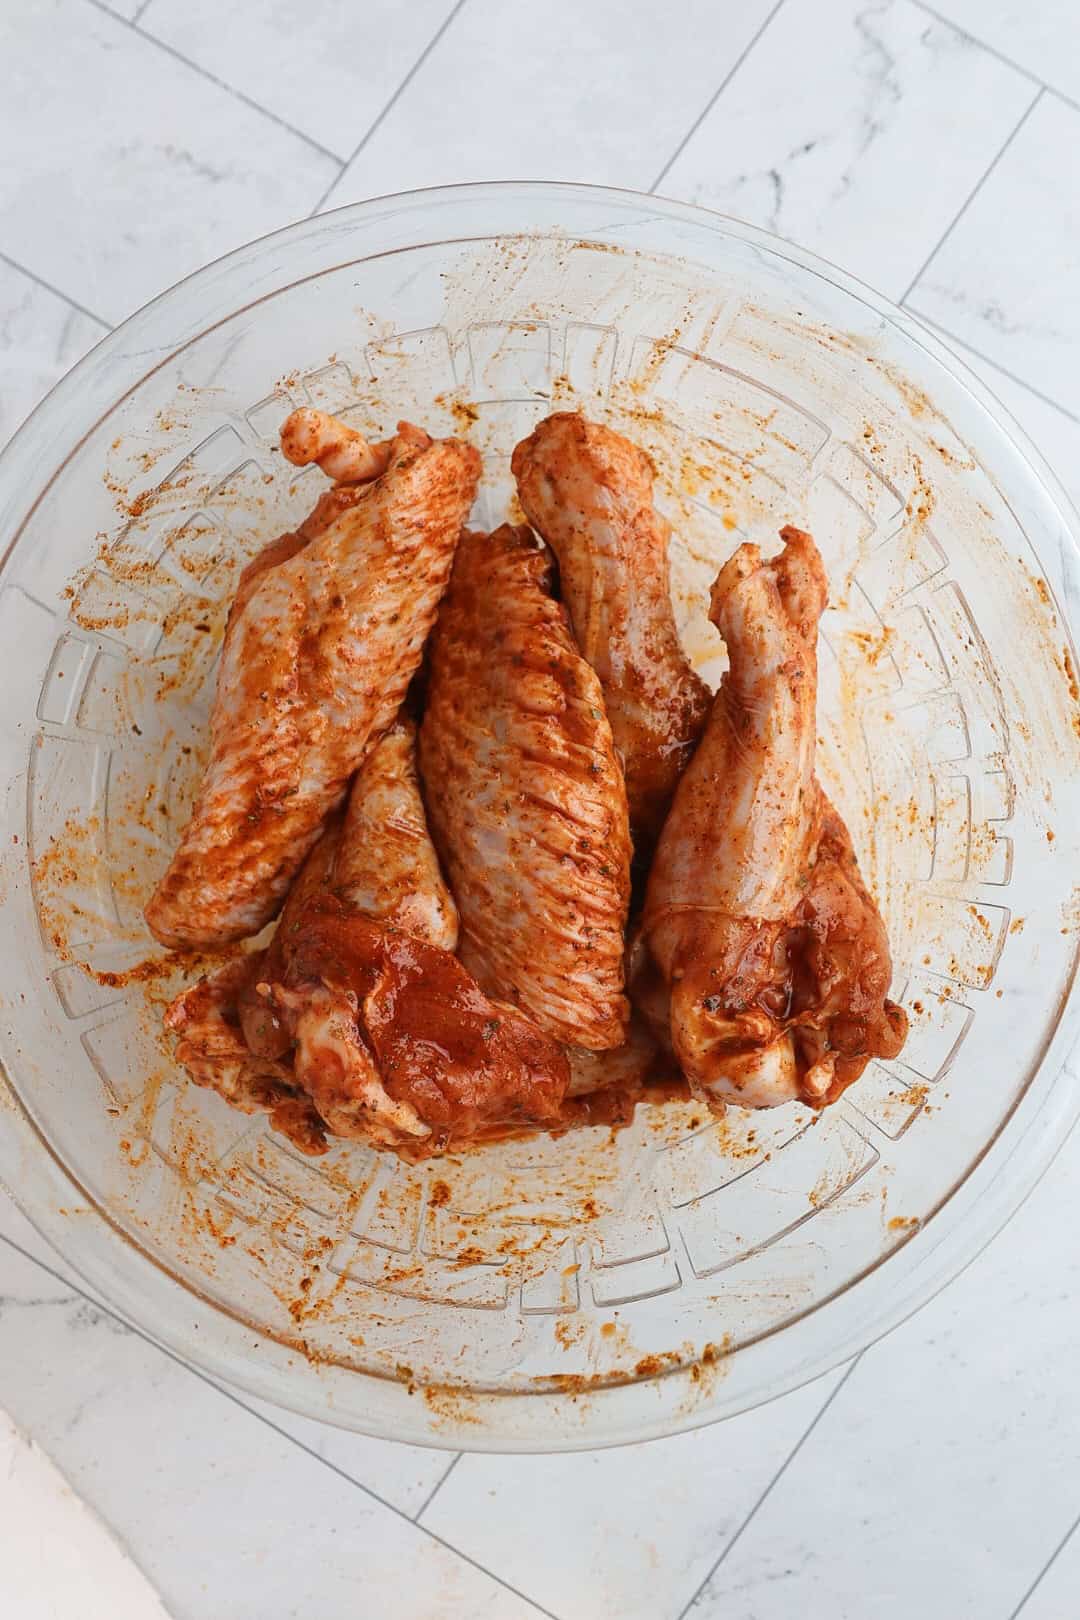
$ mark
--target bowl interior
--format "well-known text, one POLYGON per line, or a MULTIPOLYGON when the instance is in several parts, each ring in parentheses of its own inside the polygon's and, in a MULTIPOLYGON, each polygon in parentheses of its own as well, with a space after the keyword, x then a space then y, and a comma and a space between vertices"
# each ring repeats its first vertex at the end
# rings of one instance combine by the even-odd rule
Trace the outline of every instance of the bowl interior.
POLYGON ((1077 946, 1072 883, 1080 825, 1077 687, 1058 596, 1067 518, 978 398, 879 304, 733 226, 609 198, 562 233, 478 228, 475 196, 464 219, 419 200, 405 236, 369 213, 255 249, 208 290, 197 278, 139 317, 154 333, 124 337, 80 393, 78 373, 2 465, 12 547, 0 578, 0 633, 15 667, 3 735, 5 935, 15 943, 5 1016, 6 1176, 75 1260, 153 1332, 275 1399, 363 1429, 458 1445, 591 1443, 682 1426, 750 1404, 847 1353, 933 1286, 942 1244, 953 1269, 986 1235, 987 1189, 1025 1140, 1060 1135, 1068 1108, 1054 1087, 1077 946), (475 439, 487 469, 474 521, 493 526, 514 508, 509 453, 549 410, 576 407, 625 431, 655 458, 659 502, 673 523, 672 589, 687 652, 714 685, 725 661, 704 609, 716 567, 746 537, 770 546, 785 521, 813 531, 831 574, 821 653, 820 775, 845 814, 886 919, 912 1035, 899 1061, 880 1064, 821 1118, 799 1107, 713 1119, 690 1105, 641 1110, 631 1129, 519 1144, 412 1168, 350 1143, 315 1161, 182 1078, 161 1031, 161 1008, 193 970, 153 949, 140 910, 182 827, 199 773, 223 619, 242 563, 313 504, 321 475, 289 468, 275 448, 279 423, 295 404, 315 404, 381 436, 401 417, 475 439), (59 1210, 93 1210, 80 1226, 59 1210))

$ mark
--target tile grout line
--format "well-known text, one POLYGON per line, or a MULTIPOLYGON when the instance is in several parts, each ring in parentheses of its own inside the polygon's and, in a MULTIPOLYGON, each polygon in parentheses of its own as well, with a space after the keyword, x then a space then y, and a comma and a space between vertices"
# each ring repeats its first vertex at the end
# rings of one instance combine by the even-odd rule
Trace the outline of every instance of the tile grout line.
MULTIPOLYGON (((475 1559, 427 1527, 419 1524, 401 1508, 386 1499, 262 1414, 250 1407, 236 1394, 162 1344, 152 1338, 124 1317, 25 1249, 13 1239, 0 1233, 0 1242, 59 1283, 76 1296, 87 1301, 94 1309, 111 1318, 152 1348, 281 1437, 415 1529, 439 1544, 500 1586, 533 1607, 548 1620, 561 1619, 475 1559)), ((458 1453, 437 1485, 442 1483, 461 1457, 458 1453)))
POLYGON ((336 164, 339 175, 346 163, 338 154, 325 147, 301 130, 225 81, 149 31, 139 26, 138 17, 134 20, 124 18, 113 11, 101 0, 86 0, 94 9, 148 44, 160 50, 185 67, 295 137, 311 149, 336 164))
POLYGON ((649 188, 649 195, 655 192, 710 113, 721 95, 783 6, 785 0, 777 0, 719 85, 700 114, 676 147, 671 156, 664 165, 649 188))
POLYGON ((225 1398, 239 1406, 252 1417, 261 1422, 364 1492, 391 1511, 411 1522, 407 1514, 367 1486, 356 1480, 258 1412, 246 1405, 238 1396, 171 1350, 146 1334, 143 1330, 87 1292, 80 1286, 28 1251, 12 1238, 0 1233, 0 1242, 52 1277, 74 1295, 86 1301, 96 1310, 118 1322, 127 1330, 225 1398))
MULTIPOLYGON (((180 1365, 193 1373, 217 1392, 287 1441, 400 1518, 406 1523, 448 1550, 502 1587, 533 1606, 549 1620, 560 1620, 518 1588, 503 1579, 473 1557, 427 1527, 420 1524, 400 1507, 380 1496, 370 1487, 355 1479, 338 1465, 323 1456, 261 1413, 246 1405, 241 1398, 178 1357, 171 1356, 180 1365)), ((447 1475, 461 1458, 458 1453, 447 1470, 447 1475)))
POLYGON ((1043 89, 1075 110, 1080 111, 1080 102, 1061 90, 1049 84, 1034 72, 1008 56, 985 40, 938 11, 924 0, 910 0, 917 8, 970 43, 982 50, 1032 83, 1043 89))
POLYGON ((676 1620, 685 1620, 725 1560, 742 1536, 812 1434, 828 1410, 839 1395, 867 1352, 863 1351, 856 1356, 836 1386, 831 1392, 751 1508, 749 1512, 676 1618, 676 1620))
POLYGON ((440 25, 363 135, 351 154, 342 164, 341 171, 325 190, 311 210, 309 217, 313 217, 320 212, 344 173, 355 161, 394 107, 465 5, 466 0, 457 0, 440 25))
MULTIPOLYGON (((325 1467, 399 1517, 408 1524, 457 1556, 500 1586, 534 1607, 549 1620, 560 1620, 520 1589, 508 1582, 471 1556, 371 1489, 350 1475, 338 1465, 323 1456, 261 1413, 247 1406, 240 1397, 178 1358, 172 1357, 213 1389, 325 1467)), ((436 1492, 461 1457, 458 1453, 435 1488, 436 1492)))
POLYGON ((920 311, 915 304, 904 302, 899 306, 956 346, 1000 373, 1070 421, 1080 427, 1080 416, 1031 384, 956 334, 939 320, 920 311))
POLYGON ((457 1466, 462 1461, 463 1453, 458 1452, 453 1458, 441 1477, 436 1482, 419 1508, 412 1517, 414 1521, 419 1524, 423 1516, 457 1466))
POLYGON ((903 305, 964 216, 1013 143, 1046 92, 1045 87, 1040 87, 1022 115, 940 238, 922 264, 897 302, 903 305))
POLYGON ((1008 1620, 1017 1620, 1025 1607, 1070 1541, 1080 1528, 1080 1514, 1064 1535, 1021 1598, 1015 1609, 1011 1611, 1008 1620))
POLYGON ((79 313, 90 319, 103 328, 106 333, 113 330, 113 325, 60 289, 2 250, 0 250, 0 261, 24 276, 67 304, 79 313))

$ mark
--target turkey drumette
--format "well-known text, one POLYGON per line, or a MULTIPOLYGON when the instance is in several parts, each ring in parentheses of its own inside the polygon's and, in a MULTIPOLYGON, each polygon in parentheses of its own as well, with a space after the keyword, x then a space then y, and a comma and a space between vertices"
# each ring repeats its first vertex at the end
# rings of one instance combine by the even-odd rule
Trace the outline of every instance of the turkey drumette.
POLYGON ((432 639, 426 712, 421 726, 419 755, 429 820, 461 917, 460 959, 489 994, 515 1002, 558 1040, 593 1050, 618 1047, 626 1035, 628 1008, 624 995, 623 940, 629 893, 629 843, 626 796, 598 678, 574 644, 565 611, 550 595, 551 559, 527 528, 504 525, 492 535, 464 534, 432 639))
MULTIPOLYGON (((475 495, 481 465, 476 450, 454 439, 434 441, 419 429, 403 422, 385 453, 385 467, 372 483, 343 485, 325 495, 302 530, 273 542, 244 572, 228 619, 211 722, 211 755, 203 783, 179 847, 145 910, 154 936, 169 946, 213 948, 257 932, 277 911, 294 875, 369 749, 391 722, 416 668, 449 572, 460 529, 475 495)), ((338 466, 368 476, 384 459, 364 460, 352 438, 337 444, 338 466)), ((284 434, 297 459, 316 458, 323 442, 291 431, 287 422, 284 434)))
POLYGON ((652 505, 652 467, 645 453, 611 429, 572 413, 557 413, 544 420, 514 451, 512 465, 523 510, 557 557, 561 591, 580 651, 600 677, 614 740, 624 765, 631 827, 638 843, 650 847, 661 827, 677 783, 706 721, 709 690, 691 669, 680 646, 670 596, 668 562, 670 526, 652 505))
POLYGON ((798 1098, 817 1107, 834 1100, 872 1057, 895 1057, 906 1035, 906 1015, 889 999, 891 956, 882 920, 860 876, 848 833, 815 776, 817 632, 827 593, 823 566, 811 536, 788 526, 781 555, 765 562, 754 545, 742 545, 720 573, 712 592, 711 616, 726 643, 730 662, 700 746, 679 785, 651 870, 642 929, 648 956, 640 972, 642 1002, 661 1021, 669 996, 668 1027, 676 1056, 693 1090, 706 1098, 758 1108, 798 1098))

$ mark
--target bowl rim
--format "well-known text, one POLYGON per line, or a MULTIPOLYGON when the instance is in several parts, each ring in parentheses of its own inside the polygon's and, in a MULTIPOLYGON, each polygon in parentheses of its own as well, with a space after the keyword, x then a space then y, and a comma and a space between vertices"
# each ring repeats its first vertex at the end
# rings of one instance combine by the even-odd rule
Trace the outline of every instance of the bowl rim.
MULTIPOLYGON (((883 1259, 842 1291, 863 1296, 847 1330, 794 1365, 768 1368, 787 1329, 775 1330, 773 1354, 759 1357, 760 1376, 735 1402, 725 1402, 722 1380, 713 1399, 685 1405, 686 1364, 659 1376, 599 1387, 582 1396, 543 1391, 461 1396, 471 1413, 482 1408, 485 1419, 434 1424, 403 1386, 354 1373, 362 1383, 378 1382, 392 1392, 379 1418, 335 1411, 332 1393, 307 1361, 284 1347, 251 1363, 252 1330, 170 1274, 102 1209, 59 1158, 27 1111, 0 1061, 0 1176, 35 1228, 104 1299, 146 1337, 230 1383, 307 1416, 420 1445, 482 1451, 594 1449, 693 1429, 776 1398, 855 1356, 918 1310, 977 1257, 1035 1187, 1080 1115, 1080 1088, 1073 1087, 1066 1067, 1080 1028, 1074 970, 1055 1026, 1013 1108, 947 1200, 956 1218, 942 1231, 930 1222, 889 1253, 889 1288, 882 1291, 883 1259), (73 1241, 73 1223, 59 1212, 82 1200, 100 1217, 101 1250, 73 1241), (154 1310, 180 1290, 191 1305, 186 1322, 155 1326, 154 1310), (229 1325, 219 1349, 199 1329, 200 1312, 229 1325), (1054 1065, 1046 1095, 1032 1105, 1032 1082, 1054 1065), (509 1403, 531 1414, 528 1421, 500 1425, 509 1403), (577 1406, 579 1426, 568 1421, 577 1406)), ((485 229, 460 237, 420 236, 400 247, 355 253, 341 263, 357 263, 427 243, 557 234, 555 227, 528 230, 527 220, 540 200, 605 203, 734 237, 826 281, 863 304, 923 350, 986 414, 1057 512, 1074 560, 1080 556, 1080 516, 1047 461, 992 391, 928 325, 826 260, 766 231, 706 208, 623 188, 543 181, 482 181, 386 194, 318 214, 258 237, 201 267, 149 300, 99 341, 43 398, 0 454, 0 535, 11 521, 10 539, 0 554, 0 581, 35 507, 97 425, 85 426, 57 464, 49 447, 65 441, 70 415, 83 421, 87 395, 110 411, 148 376, 245 304, 235 303, 176 342, 147 344, 149 329, 187 293, 215 292, 219 300, 271 247, 283 248, 441 207, 520 204, 520 230, 485 229), (117 394, 113 362, 131 373, 127 388, 117 394), (160 357, 147 367, 147 349, 160 357)), ((303 277, 291 277, 268 286, 261 296, 271 297, 303 277)), ((324 276, 337 266, 326 262, 311 273, 324 276)), ((1070 617, 1057 606, 1067 634, 1070 617)), ((818 1317, 830 1294, 810 1314, 818 1317)))

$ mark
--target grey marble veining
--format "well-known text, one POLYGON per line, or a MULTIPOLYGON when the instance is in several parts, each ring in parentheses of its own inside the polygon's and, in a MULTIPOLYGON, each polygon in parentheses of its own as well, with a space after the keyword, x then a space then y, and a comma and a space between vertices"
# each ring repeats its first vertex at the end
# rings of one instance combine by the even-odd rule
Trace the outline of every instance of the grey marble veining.
POLYGON ((752 221, 814 249, 887 294, 899 298, 1033 98, 1033 87, 1024 77, 951 27, 937 22, 909 0, 882 0, 870 6, 845 0, 787 0, 744 65, 665 176, 664 189, 752 221), (964 118, 955 117, 958 100, 963 99, 964 118))

